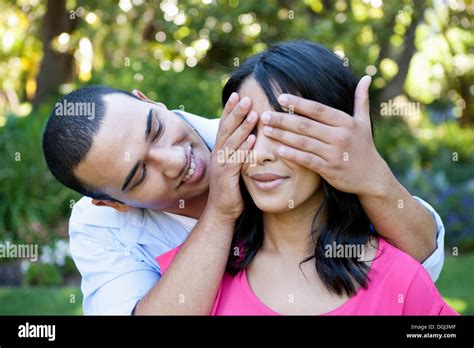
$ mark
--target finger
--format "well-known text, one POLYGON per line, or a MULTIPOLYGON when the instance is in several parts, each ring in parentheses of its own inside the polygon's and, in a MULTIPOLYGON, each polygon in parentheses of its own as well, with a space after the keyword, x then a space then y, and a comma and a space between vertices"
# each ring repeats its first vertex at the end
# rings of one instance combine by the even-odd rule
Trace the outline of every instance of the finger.
POLYGON ((235 107, 239 101, 240 98, 239 97, 238 93, 234 92, 233 92, 227 101, 224 108, 219 124, 222 124, 235 107))
POLYGON ((296 113, 300 115, 305 116, 330 126, 343 126, 347 123, 347 118, 351 116, 341 111, 318 102, 293 95, 287 94, 281 94, 278 99, 279 104, 286 108, 292 113, 296 113))
POLYGON ((284 130, 267 126, 263 127, 264 134, 271 138, 284 144, 294 148, 305 152, 309 152, 315 154, 324 159, 327 160, 325 155, 329 150, 329 145, 323 142, 313 138, 303 135, 298 134, 284 130))
POLYGON ((299 150, 283 145, 278 148, 278 154, 281 158, 286 159, 300 165, 305 167, 315 172, 319 173, 323 172, 325 167, 327 166, 327 162, 322 158, 317 155, 307 152, 299 150))
POLYGON ((229 150, 225 152, 225 157, 221 163, 225 165, 233 165, 238 164, 239 168, 243 163, 249 162, 254 163, 255 155, 251 149, 255 145, 256 137, 254 134, 249 134, 240 145, 238 149, 229 150))
POLYGON ((249 112, 251 105, 251 101, 249 97, 245 97, 236 105, 226 119, 222 123, 219 127, 218 133, 216 139, 216 146, 219 147, 225 142, 230 135, 234 133, 249 112))
POLYGON ((234 150, 241 145, 243 141, 247 138, 255 127, 258 122, 258 113, 255 111, 251 111, 246 118, 236 130, 233 134, 229 136, 226 142, 224 143, 223 148, 227 148, 230 150, 234 150))
POLYGON ((360 80, 358 84, 355 92, 354 107, 354 117, 356 118, 370 123, 370 119, 369 96, 369 89, 371 82, 371 77, 367 75, 360 80))
POLYGON ((261 118, 263 123, 272 127, 289 131, 314 138, 326 143, 330 143, 332 139, 335 128, 303 116, 292 114, 276 112, 271 112, 265 111, 261 118))
POLYGON ((240 153, 245 154, 236 159, 238 159, 240 164, 246 163, 250 163, 251 164, 255 163, 256 158, 255 154, 252 150, 253 146, 254 146, 256 141, 256 137, 254 134, 250 134, 247 138, 240 146, 238 150, 240 153))

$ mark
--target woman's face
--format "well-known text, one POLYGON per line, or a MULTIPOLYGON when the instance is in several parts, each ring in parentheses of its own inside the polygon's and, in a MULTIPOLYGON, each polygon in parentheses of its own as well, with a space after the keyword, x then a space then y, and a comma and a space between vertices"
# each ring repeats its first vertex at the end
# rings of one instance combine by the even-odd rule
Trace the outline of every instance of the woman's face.
MULTIPOLYGON (((258 122, 256 129, 256 142, 254 148, 253 160, 243 165, 241 174, 246 187, 257 207, 264 212, 275 213, 283 213, 299 206, 309 198, 320 188, 321 178, 318 174, 304 167, 286 160, 280 159, 277 154, 279 144, 264 134, 262 121, 258 122)), ((252 100, 252 108, 261 116, 264 111, 274 110, 270 104, 263 90, 254 78, 247 78, 239 89, 240 98, 247 96, 252 100)))

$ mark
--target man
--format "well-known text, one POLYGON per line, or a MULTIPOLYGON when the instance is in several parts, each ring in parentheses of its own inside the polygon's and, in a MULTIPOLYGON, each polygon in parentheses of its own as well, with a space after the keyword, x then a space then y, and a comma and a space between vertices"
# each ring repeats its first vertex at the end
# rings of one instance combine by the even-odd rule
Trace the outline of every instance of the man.
POLYGON ((83 278, 84 314, 209 314, 222 277, 229 252, 234 224, 239 212, 240 194, 238 188, 239 163, 220 163, 209 158, 224 150, 250 149, 254 140, 250 134, 260 117, 274 129, 269 135, 286 145, 282 156, 318 171, 331 185, 341 190, 357 194, 375 229, 388 240, 423 263, 434 279, 438 278, 444 259, 443 246, 444 228, 438 214, 426 203, 413 197, 399 184, 375 149, 371 138, 368 99, 369 78, 362 78, 356 91, 355 118, 315 102, 288 95, 281 95, 281 104, 294 110, 291 124, 283 115, 274 113, 259 115, 252 111, 250 99, 233 95, 225 107, 221 120, 207 120, 188 113, 170 111, 162 104, 152 102, 139 92, 132 95, 111 88, 96 86, 82 88, 64 97, 61 104, 94 103, 94 115, 59 116, 54 110, 44 132, 43 147, 48 166, 59 181, 90 198, 83 198, 74 207, 70 221, 71 252, 83 278), (314 125, 332 115, 341 119, 334 141, 332 161, 323 168, 318 168, 310 142, 318 137, 313 133, 314 125), (183 246, 170 267, 162 278, 155 257, 184 242, 183 246), (341 153, 350 152, 351 160, 343 163, 341 153), (224 170, 234 175, 220 175, 224 170))

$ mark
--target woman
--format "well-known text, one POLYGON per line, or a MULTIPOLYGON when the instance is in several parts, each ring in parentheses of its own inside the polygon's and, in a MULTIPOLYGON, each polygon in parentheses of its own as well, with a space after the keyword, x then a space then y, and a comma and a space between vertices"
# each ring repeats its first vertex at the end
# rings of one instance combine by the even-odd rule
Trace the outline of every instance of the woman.
MULTIPOLYGON (((255 163, 242 165, 240 185, 244 202, 244 211, 237 221, 229 261, 212 312, 216 315, 263 315, 296 314, 352 315, 452 315, 456 314, 443 300, 421 264, 371 232, 369 222, 356 195, 341 192, 332 187, 316 173, 299 165, 279 158, 276 143, 267 136, 263 125, 260 121, 255 132, 257 137, 254 147, 255 163)), ((249 96, 252 100, 253 109, 261 115, 266 110, 284 111, 277 102, 277 96, 282 93, 296 94, 338 109, 352 115, 355 89, 358 81, 337 55, 320 46, 304 42, 293 42, 274 45, 266 51, 250 58, 235 71, 224 87, 222 99, 224 105, 233 92, 238 92, 241 97, 249 96)), ((177 249, 156 258, 163 272, 167 269, 177 249)))

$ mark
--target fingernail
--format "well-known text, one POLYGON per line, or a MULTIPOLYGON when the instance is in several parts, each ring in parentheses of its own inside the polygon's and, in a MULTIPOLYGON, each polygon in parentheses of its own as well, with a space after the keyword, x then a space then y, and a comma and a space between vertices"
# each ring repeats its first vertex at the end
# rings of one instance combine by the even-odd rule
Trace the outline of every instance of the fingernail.
POLYGON ((237 93, 235 92, 233 92, 230 97, 231 98, 229 98, 231 102, 232 100, 232 102, 236 100, 237 96, 237 93))
POLYGON ((281 94, 278 98, 278 102, 282 105, 286 105, 288 102, 288 95, 284 94, 281 94))
POLYGON ((273 127, 269 126, 264 126, 264 133, 269 134, 273 131, 273 127))
POLYGON ((262 115, 262 121, 266 123, 270 122, 271 120, 271 116, 268 112, 264 112, 262 115))
POLYGON ((284 155, 286 152, 286 148, 284 147, 280 147, 278 148, 278 152, 280 155, 284 155))
POLYGON ((256 120, 257 116, 258 115, 254 112, 252 112, 248 115, 248 119, 250 122, 254 122, 256 120))
POLYGON ((247 107, 249 105, 250 99, 247 97, 246 97, 242 99, 240 103, 242 107, 247 107))

